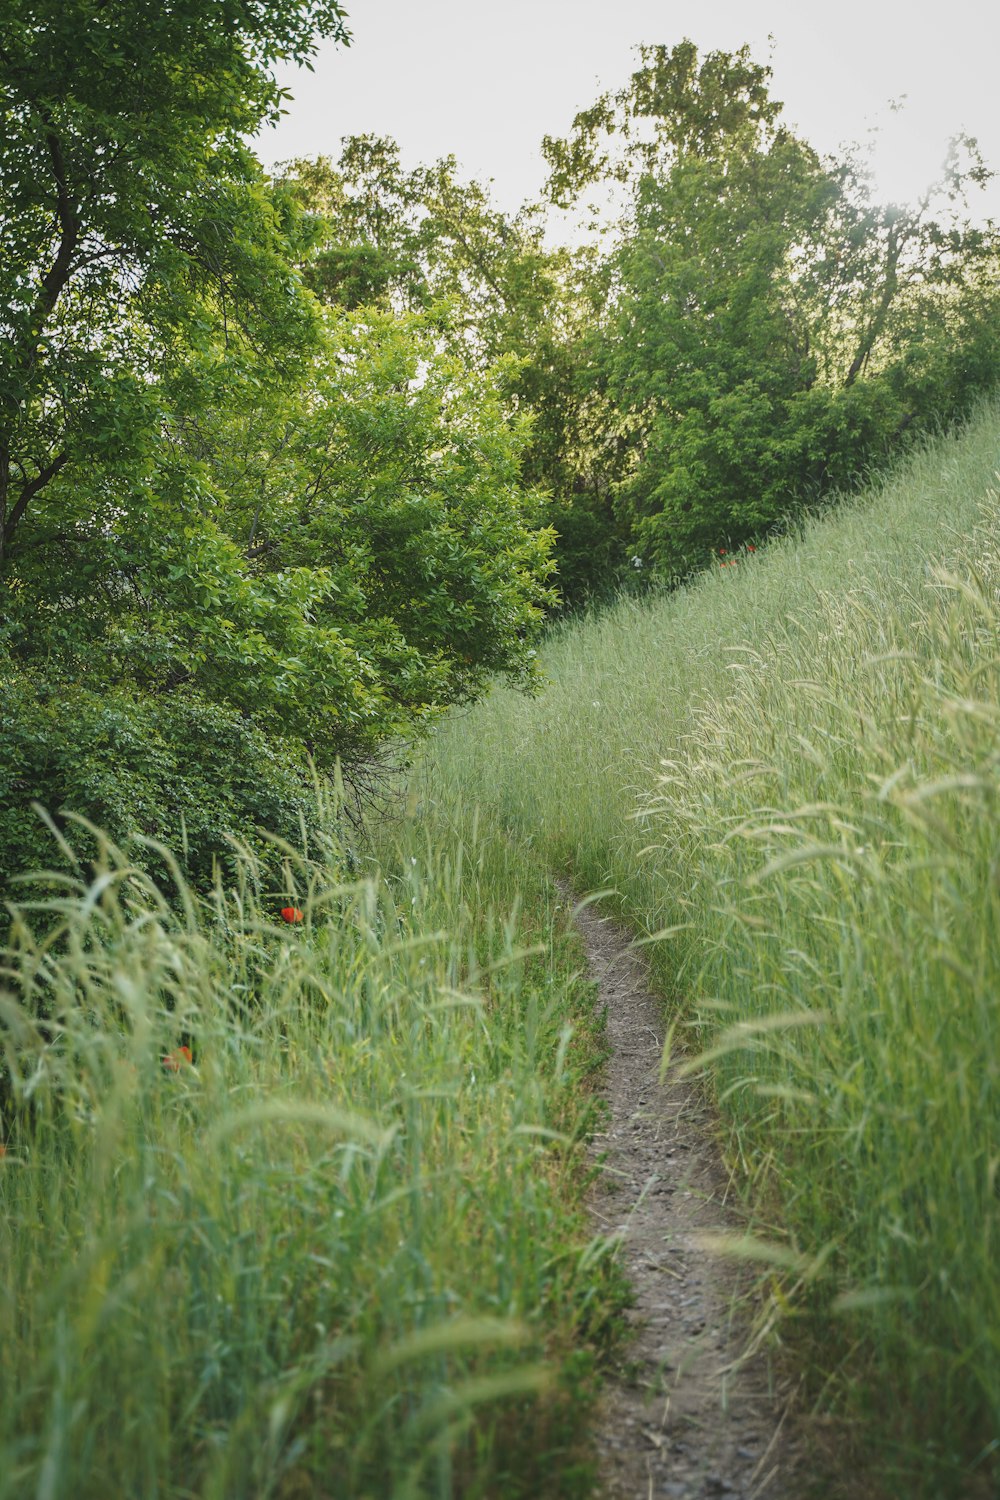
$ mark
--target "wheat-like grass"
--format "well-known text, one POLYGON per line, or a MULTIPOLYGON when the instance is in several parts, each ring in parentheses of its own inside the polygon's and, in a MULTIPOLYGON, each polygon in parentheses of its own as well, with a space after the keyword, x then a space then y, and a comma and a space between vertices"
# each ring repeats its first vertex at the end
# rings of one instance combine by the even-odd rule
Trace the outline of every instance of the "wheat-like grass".
POLYGON ((730 1129, 729 1152, 768 1233, 822 1272, 775 1294, 809 1336, 815 1391, 868 1425, 890 1493, 963 1494, 986 1474, 1000 1440, 1000 940, 1000 505, 997 500, 1000 416, 986 407, 962 434, 940 438, 863 496, 666 598, 629 602, 554 632, 543 661, 549 684, 533 703, 505 693, 439 735, 430 778, 481 800, 484 817, 531 840, 543 859, 571 868, 579 888, 607 887, 639 934, 670 933, 649 948, 694 1066, 709 1073, 730 1129))
POLYGON ((287 858, 284 890, 266 892, 248 855, 240 881, 203 904, 181 884, 167 899, 108 845, 96 876, 23 903, 0 961, 0 1040, 10 1072, 0 1186, 0 1496, 74 1500, 168 1496, 440 1496, 542 1486, 566 1494, 591 1380, 585 1364, 567 1365, 577 1328, 617 1298, 609 1258, 593 1257, 581 1219, 580 1143, 589 1106, 578 1079, 593 1064, 588 1019, 569 1040, 588 996, 551 921, 518 918, 508 872, 467 826, 430 841, 425 828, 402 822, 395 834, 406 846, 349 879, 335 858, 287 858), (279 919, 288 904, 303 912, 301 924, 279 919))

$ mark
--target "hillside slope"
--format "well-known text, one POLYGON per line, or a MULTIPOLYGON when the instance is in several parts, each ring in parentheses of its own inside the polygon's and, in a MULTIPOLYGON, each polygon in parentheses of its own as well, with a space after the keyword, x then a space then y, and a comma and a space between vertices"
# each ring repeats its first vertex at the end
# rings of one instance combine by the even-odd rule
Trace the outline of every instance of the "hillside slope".
POLYGON ((963 432, 926 447, 892 477, 755 554, 741 553, 677 594, 639 605, 632 601, 555 633, 544 656, 548 687, 532 702, 504 692, 439 735, 425 784, 442 801, 457 787, 501 828, 531 840, 551 866, 571 870, 578 889, 613 887, 623 916, 654 943, 656 972, 685 1048, 709 1074, 728 1129, 728 1156, 775 1257, 771 1312, 811 1364, 813 1392, 820 1404, 856 1418, 888 1493, 940 1495, 988 1489, 1000 1437, 1000 1069, 1000 805, 1000 553, 997 493, 1000 411, 985 407, 963 432))

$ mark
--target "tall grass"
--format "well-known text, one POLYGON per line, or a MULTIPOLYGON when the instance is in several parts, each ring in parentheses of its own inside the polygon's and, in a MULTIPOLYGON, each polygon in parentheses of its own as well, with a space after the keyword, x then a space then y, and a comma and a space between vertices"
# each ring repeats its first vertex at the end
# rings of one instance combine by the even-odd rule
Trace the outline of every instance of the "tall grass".
POLYGON ((857 1419, 889 1495, 991 1493, 1000 1441, 1000 509, 996 495, 1000 414, 989 407, 962 433, 930 446, 870 493, 667 599, 619 607, 556 633, 544 658, 549 684, 533 703, 504 693, 439 736, 430 780, 459 782, 511 836, 530 839, 540 858, 571 868, 578 887, 614 886, 621 909, 641 934, 668 933, 650 949, 694 1066, 710 1074, 728 1127, 730 1157, 771 1237, 800 1253, 803 1275, 773 1292, 811 1365, 815 1399, 857 1419))
POLYGON ((398 830, 406 848, 394 868, 349 880, 334 855, 287 858, 283 890, 265 891, 249 856, 238 882, 201 904, 179 882, 169 901, 107 844, 97 876, 22 905, 0 960, 0 1036, 9 1072, 0 1185, 0 1497, 57 1500, 160 1497, 579 1495, 587 1489, 586 1420, 593 1362, 577 1348, 598 1342, 620 1296, 606 1245, 591 1240, 581 1213, 582 1144, 591 1103, 583 1081, 597 1056, 589 993, 542 900, 530 920, 518 916, 511 875, 531 886, 511 847, 490 850, 471 826, 449 828, 434 845, 412 821, 398 830), (302 911, 302 923, 279 919, 287 905, 302 911))

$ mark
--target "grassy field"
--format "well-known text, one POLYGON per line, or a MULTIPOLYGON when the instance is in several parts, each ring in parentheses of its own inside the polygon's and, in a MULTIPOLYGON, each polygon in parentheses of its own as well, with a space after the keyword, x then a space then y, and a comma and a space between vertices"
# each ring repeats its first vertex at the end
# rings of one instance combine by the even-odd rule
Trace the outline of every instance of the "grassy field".
POLYGON ((597 1352, 611 1335, 623 1294, 609 1244, 593 1239, 580 1205, 587 1174, 582 1142, 593 1107, 587 1082, 600 1050, 574 940, 559 929, 548 886, 516 843, 485 842, 454 807, 447 820, 399 821, 371 878, 347 877, 336 848, 289 860, 283 890, 259 891, 252 861, 241 884, 206 905, 167 903, 111 849, 99 880, 25 907, 0 958, 0 1032, 15 1085, 5 1101, 5 1151, 0 1166, 0 1497, 75 1500, 153 1497, 409 1497, 579 1495, 588 1489, 587 1425, 597 1352))
POLYGON ((932 1498, 994 1492, 1000 1422, 1000 944, 1000 556, 996 492, 1000 415, 992 409, 866 496, 658 601, 631 602, 554 632, 545 655, 549 686, 533 701, 506 691, 445 727, 411 780, 409 805, 378 826, 360 862, 330 845, 288 858, 282 887, 263 890, 255 864, 211 902, 159 894, 110 848, 100 877, 24 903, 0 955, 0 1036, 13 1083, 4 1099, 0 1188, 0 1500, 168 1500, 582 1497, 589 1491, 587 1432, 601 1352, 614 1340, 624 1298, 611 1243, 593 1239, 583 1212, 584 1154, 602 1038, 551 874, 569 870, 579 891, 613 888, 609 903, 644 937, 685 1055, 719 1098, 728 1155, 766 1261, 760 1317, 807 1368, 812 1400, 860 1435, 846 1493, 932 1498))
POLYGON ((555 633, 544 656, 549 685, 533 702, 506 692, 441 733, 423 784, 440 801, 460 790, 506 838, 529 841, 541 863, 571 872, 578 890, 614 887, 614 904, 641 935, 661 935, 649 948, 690 1066, 709 1075, 725 1121, 728 1155, 777 1265, 765 1314, 809 1365, 812 1399, 847 1418, 862 1438, 869 1482, 890 1495, 994 1494, 1000 1433, 1000 507, 997 500, 1000 415, 988 408, 962 433, 930 446, 867 495, 816 518, 802 533, 729 558, 679 594, 646 603, 629 602, 555 633))

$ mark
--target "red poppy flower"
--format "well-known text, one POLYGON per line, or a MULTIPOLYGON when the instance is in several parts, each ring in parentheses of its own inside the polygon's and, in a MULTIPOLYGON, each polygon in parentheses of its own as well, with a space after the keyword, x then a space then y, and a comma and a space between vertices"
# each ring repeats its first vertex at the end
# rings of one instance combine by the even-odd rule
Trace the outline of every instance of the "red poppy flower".
POLYGON ((162 1058, 163 1068, 173 1072, 179 1072, 182 1067, 193 1063, 193 1057, 190 1047, 183 1045, 162 1058))
POLYGON ((749 552, 755 552, 756 550, 754 543, 746 543, 746 550, 749 552))
POLYGON ((285 922, 290 924, 301 923, 303 920, 303 914, 301 910, 293 906, 289 906, 282 909, 280 915, 285 922))

